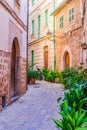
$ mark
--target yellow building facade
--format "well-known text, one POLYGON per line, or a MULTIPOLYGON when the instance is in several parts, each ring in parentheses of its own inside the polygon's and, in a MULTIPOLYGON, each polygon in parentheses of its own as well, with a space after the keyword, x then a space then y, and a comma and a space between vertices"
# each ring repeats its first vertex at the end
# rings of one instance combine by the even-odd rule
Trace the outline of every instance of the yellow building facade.
POLYGON ((54 9, 56 4, 55 0, 43 0, 37 1, 39 0, 32 0, 34 1, 29 1, 30 8, 29 17, 29 35, 28 52, 28 60, 29 64, 33 64, 34 62, 35 66, 34 68, 36 69, 36 67, 40 68, 41 70, 43 67, 47 68, 54 69, 54 63, 55 65, 54 57, 55 53, 54 48, 54 37, 53 37, 50 39, 47 38, 47 33, 49 29, 52 34, 54 31, 54 27, 55 25, 54 20, 54 16, 51 16, 51 12, 52 13, 54 9))

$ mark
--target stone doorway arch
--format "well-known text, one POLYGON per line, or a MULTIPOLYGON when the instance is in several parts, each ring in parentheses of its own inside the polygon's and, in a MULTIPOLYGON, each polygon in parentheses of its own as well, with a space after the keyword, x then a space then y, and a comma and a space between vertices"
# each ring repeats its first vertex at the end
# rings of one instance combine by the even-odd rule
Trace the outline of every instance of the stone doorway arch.
POLYGON ((20 62, 19 64, 20 50, 19 43, 17 38, 14 38, 12 45, 11 61, 11 82, 10 93, 10 97, 11 99, 17 96, 18 94, 19 96, 19 72, 20 66, 19 68, 20 64, 19 66, 20 62))
POLYGON ((67 50, 64 54, 64 59, 63 57, 64 61, 64 68, 69 67, 70 67, 70 56, 68 51, 67 50))

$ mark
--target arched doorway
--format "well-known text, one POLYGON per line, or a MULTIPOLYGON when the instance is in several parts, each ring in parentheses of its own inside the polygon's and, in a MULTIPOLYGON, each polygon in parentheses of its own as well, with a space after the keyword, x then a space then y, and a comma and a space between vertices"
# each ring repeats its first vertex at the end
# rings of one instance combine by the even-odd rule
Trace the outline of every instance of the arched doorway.
POLYGON ((11 59, 11 81, 10 94, 10 98, 12 98, 18 95, 19 93, 18 79, 19 77, 18 78, 19 72, 19 60, 20 52, 18 40, 17 38, 14 38, 12 46, 12 50, 11 59))
POLYGON ((48 68, 48 46, 45 46, 44 49, 44 66, 47 70, 48 68))
POLYGON ((65 52, 64 57, 64 68, 69 67, 70 67, 70 56, 68 52, 65 52))

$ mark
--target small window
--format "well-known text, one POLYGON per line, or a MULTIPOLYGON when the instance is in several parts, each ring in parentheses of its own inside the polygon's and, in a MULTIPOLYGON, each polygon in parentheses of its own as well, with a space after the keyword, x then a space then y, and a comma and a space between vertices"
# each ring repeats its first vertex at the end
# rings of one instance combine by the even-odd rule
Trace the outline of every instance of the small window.
POLYGON ((71 8, 69 11, 69 22, 72 22, 74 19, 74 8, 71 8))
POLYGON ((63 14, 60 18, 60 28, 63 28, 64 22, 64 18, 63 14))

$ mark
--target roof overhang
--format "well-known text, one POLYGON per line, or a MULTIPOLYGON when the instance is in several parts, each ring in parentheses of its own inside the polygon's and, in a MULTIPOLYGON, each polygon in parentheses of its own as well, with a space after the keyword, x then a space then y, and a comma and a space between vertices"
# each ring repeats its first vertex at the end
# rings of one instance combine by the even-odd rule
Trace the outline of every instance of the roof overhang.
POLYGON ((68 4, 71 0, 63 0, 55 10, 55 11, 51 13, 51 17, 53 14, 53 16, 57 16, 55 15, 60 12, 60 10, 68 4))

